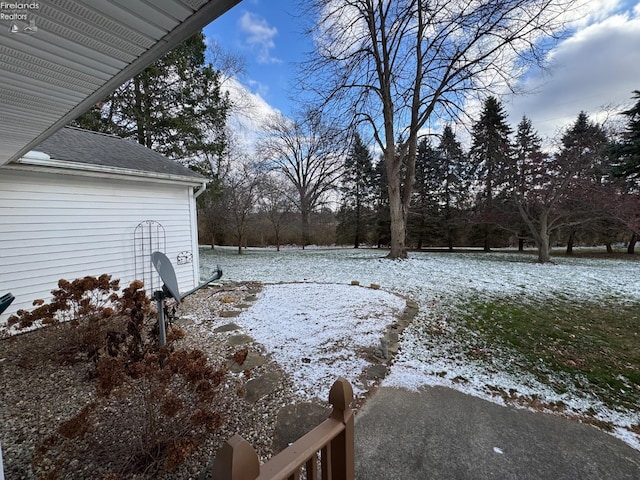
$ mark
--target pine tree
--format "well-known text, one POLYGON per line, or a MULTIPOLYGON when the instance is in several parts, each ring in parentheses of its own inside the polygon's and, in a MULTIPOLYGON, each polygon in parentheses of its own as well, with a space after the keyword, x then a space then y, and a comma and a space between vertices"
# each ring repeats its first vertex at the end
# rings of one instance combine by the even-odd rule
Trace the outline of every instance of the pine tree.
POLYGON ((633 91, 633 97, 637 99, 635 105, 630 109, 621 113, 629 118, 626 129, 622 135, 621 141, 614 144, 611 149, 611 153, 615 157, 616 161, 615 169, 614 173, 618 176, 624 177, 640 186, 640 90, 633 91))
POLYGON ((371 154, 356 131, 350 151, 345 159, 341 190, 342 194, 342 202, 337 229, 337 234, 344 238, 349 236, 356 249, 366 239, 368 212, 370 213, 374 190, 373 178, 374 173, 371 154))
POLYGON ((417 249, 421 249, 425 238, 433 244, 442 235, 440 219, 439 194, 445 177, 443 164, 438 157, 436 152, 427 138, 422 138, 418 144, 416 156, 416 169, 413 195, 407 227, 408 235, 415 238, 417 249))
POLYGON ((223 152, 226 142, 224 130, 229 103, 228 97, 220 89, 220 75, 211 64, 206 64, 205 57, 206 46, 204 36, 201 32, 188 39, 127 82, 84 115, 74 121, 75 126, 115 134, 124 138, 130 138, 171 158, 184 161, 187 165, 208 177, 214 177, 213 160, 223 152))
POLYGON ((514 220, 516 234, 519 240, 519 250, 523 250, 525 237, 529 236, 534 238, 536 245, 541 244, 540 233, 535 225, 539 220, 538 216, 545 201, 544 194, 548 176, 553 173, 554 167, 547 163, 548 156, 542 152, 541 147, 542 143, 529 118, 524 115, 518 126, 513 146, 513 154, 514 162, 508 176, 509 187, 519 220, 514 220))
POLYGON ((575 122, 565 133, 562 138, 562 148, 556 159, 558 169, 569 172, 573 172, 571 177, 567 177, 568 185, 561 199, 562 207, 571 221, 567 221, 567 253, 571 254, 578 226, 593 220, 595 216, 602 217, 602 212, 595 213, 597 193, 609 169, 607 154, 608 138, 602 126, 591 121, 585 112, 580 112, 575 122))
POLYGON ((479 223, 482 229, 484 251, 489 251, 495 232, 495 226, 498 222, 498 212, 494 200, 503 190, 508 172, 512 166, 510 136, 512 132, 506 120, 506 114, 500 102, 495 97, 491 96, 486 99, 478 122, 474 124, 472 134, 473 141, 470 154, 475 170, 475 179, 483 186, 477 202, 480 214, 479 223))
POLYGON ((438 157, 443 166, 444 175, 441 196, 441 201, 443 212, 443 224, 446 230, 446 241, 448 248, 452 251, 457 227, 462 219, 460 218, 468 206, 469 200, 469 183, 470 169, 463 150, 450 125, 445 125, 437 150, 438 157))
POLYGON ((541 139, 533 127, 531 120, 524 115, 518 126, 513 146, 513 154, 514 162, 513 167, 509 172, 510 186, 519 191, 523 191, 525 185, 534 183, 540 176, 541 161, 544 156, 541 149, 541 139))
MULTIPOLYGON (((614 160, 613 174, 618 177, 623 178, 627 181, 626 190, 626 195, 629 197, 637 193, 640 189, 640 89, 633 91, 633 97, 637 99, 635 105, 630 109, 622 112, 622 114, 628 117, 628 122, 620 140, 611 146, 610 152, 614 160)), ((638 239, 640 230, 640 214, 638 214, 638 201, 630 201, 631 208, 626 208, 627 214, 631 219, 626 222, 630 227, 632 234, 627 247, 627 252, 633 254, 635 250, 635 245, 638 239)))
POLYGON ((610 191, 603 180, 606 169, 606 160, 604 156, 606 143, 606 135, 601 126, 590 121, 585 113, 581 112, 574 123, 564 133, 560 152, 552 156, 546 156, 540 151, 539 139, 529 122, 523 119, 519 127, 514 149, 517 153, 518 176, 512 187, 511 192, 522 218, 534 240, 538 251, 538 262, 545 263, 550 261, 550 237, 564 227, 570 238, 569 245, 578 227, 597 218, 606 218, 606 211, 604 199, 610 197, 610 191))
POLYGON ((373 179, 374 187, 374 203, 376 218, 376 224, 375 235, 377 247, 379 248, 389 243, 391 239, 391 222, 389 208, 389 204, 388 183, 386 166, 383 158, 380 158, 374 167, 374 175, 373 179))

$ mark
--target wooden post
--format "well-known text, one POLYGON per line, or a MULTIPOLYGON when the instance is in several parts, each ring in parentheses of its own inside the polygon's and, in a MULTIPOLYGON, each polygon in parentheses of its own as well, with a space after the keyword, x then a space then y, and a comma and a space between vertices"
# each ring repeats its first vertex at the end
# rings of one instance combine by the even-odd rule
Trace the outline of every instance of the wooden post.
POLYGON ((323 480, 355 480, 354 435, 354 415, 350 405, 353 400, 353 391, 349 381, 340 377, 333 385, 329 394, 329 402, 334 406, 330 417, 261 467, 258 456, 249 443, 237 434, 227 441, 218 452, 213 464, 212 480, 255 480, 259 478, 267 480, 280 479, 297 480, 301 478, 301 471, 304 467, 307 480, 316 480, 318 476, 318 463, 317 456, 320 451, 320 468, 323 480))
POLYGON ((353 391, 349 382, 343 378, 339 378, 333 385, 330 391, 329 397, 329 401, 333 406, 333 410, 330 417, 341 422, 345 425, 344 431, 332 440, 329 447, 331 454, 331 476, 332 480, 355 480, 354 435, 354 417, 353 412, 350 408, 350 405, 353 400, 353 391))
POLYGON ((255 451, 251 445, 239 435, 236 434, 224 444, 218 452, 213 464, 212 480, 255 480, 258 476, 260 472, 260 464, 259 459, 255 451))

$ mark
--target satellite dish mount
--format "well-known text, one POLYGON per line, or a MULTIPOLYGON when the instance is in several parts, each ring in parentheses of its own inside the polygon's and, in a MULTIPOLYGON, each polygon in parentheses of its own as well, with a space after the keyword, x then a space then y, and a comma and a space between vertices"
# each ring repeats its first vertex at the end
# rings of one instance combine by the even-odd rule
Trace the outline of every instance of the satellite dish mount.
POLYGON ((183 294, 180 293, 176 276, 175 271, 168 257, 162 252, 157 251, 152 253, 151 260, 163 283, 162 289, 154 292, 154 298, 157 304, 160 346, 166 346, 166 332, 164 314, 164 306, 166 298, 172 298, 178 303, 188 296, 222 277, 222 271, 218 266, 214 275, 203 283, 191 290, 183 294))

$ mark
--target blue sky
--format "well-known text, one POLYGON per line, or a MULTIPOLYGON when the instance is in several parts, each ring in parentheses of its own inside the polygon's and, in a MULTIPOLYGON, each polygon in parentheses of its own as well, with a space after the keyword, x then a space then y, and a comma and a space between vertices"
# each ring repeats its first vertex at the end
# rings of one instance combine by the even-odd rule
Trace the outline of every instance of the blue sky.
MULTIPOLYGON (((605 110, 631 104, 632 90, 640 90, 640 0, 587 0, 585 8, 575 17, 573 34, 555 47, 550 58, 553 68, 550 72, 531 72, 525 80, 527 88, 535 93, 529 95, 502 99, 514 127, 525 114, 532 119, 534 126, 542 136, 551 138, 575 119, 582 109, 600 122, 607 118, 605 110)), ((217 42, 226 50, 244 57, 247 71, 238 79, 241 96, 255 98, 256 110, 254 115, 257 119, 272 110, 278 110, 287 115, 295 113, 296 105, 292 98, 295 94, 296 63, 302 61, 313 46, 309 37, 305 35, 301 8, 296 0, 245 0, 204 29, 207 37, 217 42)))
POLYGON ((301 13, 296 1, 270 0, 245 0, 204 29, 206 36, 220 44, 225 50, 242 56, 246 62, 246 72, 240 80, 251 92, 261 96, 268 104, 286 114, 291 114, 294 102, 290 99, 295 79, 296 63, 303 59, 312 48, 312 43, 303 31, 304 27, 300 18, 301 13))

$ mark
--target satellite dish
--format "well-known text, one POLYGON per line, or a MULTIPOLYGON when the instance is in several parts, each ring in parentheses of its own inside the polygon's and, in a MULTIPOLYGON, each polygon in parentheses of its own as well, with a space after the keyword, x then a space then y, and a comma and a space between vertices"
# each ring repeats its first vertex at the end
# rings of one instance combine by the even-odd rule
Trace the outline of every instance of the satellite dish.
POLYGON ((8 293, 0 297, 0 314, 4 312, 9 306, 13 301, 16 298, 10 293, 8 293))
POLYGON ((164 302, 167 297, 170 296, 180 303, 182 299, 202 288, 206 286, 211 282, 221 278, 222 274, 222 270, 218 267, 214 275, 203 283, 197 286, 193 289, 182 295, 180 293, 176 276, 175 271, 168 257, 163 253, 156 251, 151 254, 151 259, 154 266, 164 284, 162 289, 153 293, 157 303, 160 346, 166 345, 166 334, 164 318, 164 302))
POLYGON ((179 303, 181 302, 182 298, 180 294, 177 279, 174 268, 166 255, 158 251, 152 253, 151 258, 154 266, 170 295, 179 303))

